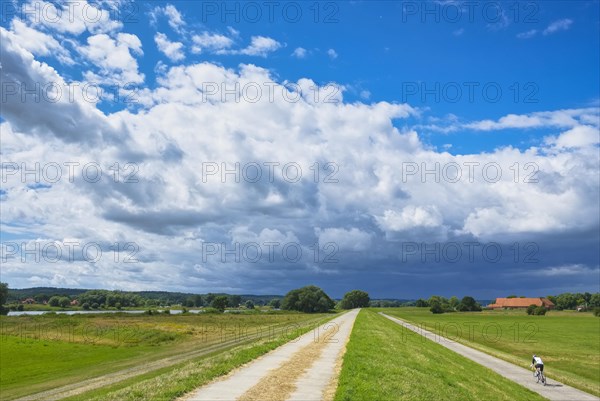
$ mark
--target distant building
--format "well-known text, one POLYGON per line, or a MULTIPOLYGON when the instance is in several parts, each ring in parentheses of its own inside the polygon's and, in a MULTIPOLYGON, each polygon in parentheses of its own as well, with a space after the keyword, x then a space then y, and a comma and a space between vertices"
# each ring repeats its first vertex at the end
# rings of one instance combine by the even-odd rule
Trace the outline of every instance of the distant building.
POLYGON ((548 309, 552 309, 555 307, 554 303, 546 298, 539 297, 541 298, 497 298, 495 303, 489 305, 486 307, 493 309, 517 309, 521 308, 525 309, 531 305, 542 306, 546 307, 548 309))
POLYGON ((36 301, 32 298, 28 298, 20 302, 23 304, 34 304, 35 302, 36 301))
POLYGON ((79 305, 79 301, 77 300, 72 300, 70 303, 71 306, 75 306, 79 305))

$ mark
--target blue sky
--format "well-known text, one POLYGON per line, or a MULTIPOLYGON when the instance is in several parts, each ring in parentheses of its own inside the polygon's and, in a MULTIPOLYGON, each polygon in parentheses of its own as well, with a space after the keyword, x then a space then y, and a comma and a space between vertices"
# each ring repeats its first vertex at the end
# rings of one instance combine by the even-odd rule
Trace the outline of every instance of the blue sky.
POLYGON ((171 1, 167 2, 94 1, 52 2, 33 1, 4 3, 0 15, 2 42, 2 206, 3 280, 13 287, 52 285, 68 287, 281 293, 302 284, 317 283, 337 297, 356 287, 366 288, 376 296, 406 298, 439 294, 491 297, 517 292, 533 296, 566 291, 598 291, 600 283, 598 170, 600 7, 598 1, 552 2, 439 1, 307 2, 256 3, 171 1), (299 260, 280 253, 266 261, 271 241, 283 249, 302 249, 299 260), (88 254, 68 257, 68 243, 103 255, 96 260, 88 254), (301 168, 301 178, 291 180, 284 167, 301 168), (223 174, 224 166, 235 169, 240 164, 239 176, 223 174), (101 95, 92 96, 82 88, 101 89, 101 95), (259 243, 263 258, 253 259, 259 243), (52 175, 57 164, 61 169, 60 179, 52 175), (225 94, 222 88, 245 88, 225 94), (502 251, 497 258, 484 252, 502 251), (257 165, 263 174, 254 180, 257 165))

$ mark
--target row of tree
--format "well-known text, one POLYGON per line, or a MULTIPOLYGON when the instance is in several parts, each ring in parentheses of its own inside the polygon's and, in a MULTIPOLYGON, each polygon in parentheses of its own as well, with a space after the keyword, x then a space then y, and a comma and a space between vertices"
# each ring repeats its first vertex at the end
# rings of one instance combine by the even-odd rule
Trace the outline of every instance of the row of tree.
POLYGON ((431 296, 428 300, 420 299, 416 301, 415 306, 420 307, 429 307, 431 312, 435 314, 460 311, 460 312, 481 311, 482 307, 478 304, 472 296, 465 296, 460 300, 455 296, 448 299, 441 296, 431 296))
MULTIPOLYGON (((368 293, 360 290, 354 290, 345 294, 342 300, 336 304, 321 288, 313 285, 289 291, 283 299, 273 297, 267 304, 275 309, 294 310, 307 313, 324 313, 334 308, 349 309, 364 307, 394 307, 403 305, 398 301, 371 301, 368 293)), ((165 297, 164 292, 148 292, 156 297, 147 298, 136 293, 104 290, 91 290, 70 297, 62 295, 47 296, 43 294, 35 294, 33 299, 47 301, 50 306, 67 308, 74 298, 85 309, 169 306, 161 303, 161 297, 165 297)), ((190 295, 182 299, 181 305, 185 307, 198 307, 209 306, 223 312, 227 308, 237 308, 241 306, 252 310, 257 305, 263 305, 267 302, 262 298, 257 300, 249 299, 244 300, 241 295, 233 295, 209 293, 205 295, 190 295)), ((481 307, 473 297, 465 296, 460 300, 455 296, 448 298, 440 296, 433 296, 428 299, 419 299, 415 302, 409 303, 419 307, 429 307, 433 313, 441 313, 459 311, 481 311, 481 307)), ((556 309, 575 309, 582 305, 589 309, 600 308, 600 293, 564 293, 557 296, 547 296, 556 305, 556 309)), ((0 283, 0 311, 6 312, 2 305, 6 303, 8 296, 8 287, 6 283, 0 283)), ((508 297, 517 297, 515 294, 508 297)))
POLYGON ((588 292, 583 293, 563 293, 557 296, 547 296, 547 298, 555 304, 555 309, 560 310, 575 310, 578 306, 583 306, 591 309, 600 307, 600 293, 596 293, 592 294, 588 292))

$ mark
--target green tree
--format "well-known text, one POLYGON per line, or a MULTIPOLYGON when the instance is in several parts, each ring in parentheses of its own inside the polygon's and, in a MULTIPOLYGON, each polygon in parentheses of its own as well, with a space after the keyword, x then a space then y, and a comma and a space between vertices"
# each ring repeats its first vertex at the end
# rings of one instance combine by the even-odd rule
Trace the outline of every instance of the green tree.
POLYGON ((324 313, 334 308, 335 304, 333 300, 320 288, 313 285, 308 286, 293 290, 287 293, 282 302, 281 309, 300 311, 306 313, 324 313))
POLYGON ((247 300, 245 303, 245 307, 248 309, 254 309, 255 307, 254 303, 250 300, 247 300))
POLYGON ((70 304, 71 301, 70 300, 68 297, 60 297, 58 303, 61 308, 67 308, 70 304))
POLYGON ((460 303, 457 308, 460 311, 480 311, 482 310, 480 305, 476 302, 474 298, 470 296, 466 296, 464 297, 463 297, 460 303))
POLYGON ((228 298, 228 306, 232 308, 236 308, 239 307, 242 302, 242 299, 240 295, 230 295, 228 298))
POLYGON ((4 305, 6 303, 8 296, 8 284, 6 283, 0 283, 0 306, 4 305))
POLYGON ((436 300, 432 302, 431 305, 430 311, 434 314, 440 314, 444 313, 444 309, 439 301, 436 300))
POLYGON ((270 306, 274 309, 279 309, 281 305, 281 301, 278 299, 273 299, 269 302, 269 306, 270 306))
POLYGON ((527 315, 532 315, 534 314, 537 307, 535 304, 532 304, 528 306, 526 310, 527 315))
POLYGON ((193 298, 195 307, 199 307, 203 306, 203 300, 201 295, 195 295, 193 298))
POLYGON ((346 293, 343 298, 340 305, 341 309, 349 309, 360 308, 369 306, 370 298, 368 293, 360 290, 353 290, 346 293))
POLYGON ((456 309, 460 303, 457 297, 456 296, 452 296, 449 300, 449 305, 452 309, 456 309))
POLYGON ((212 307, 222 312, 224 312, 224 311, 228 304, 228 297, 223 295, 219 296, 216 296, 212 299, 211 306, 212 307))
POLYGON ((429 305, 428 301, 420 298, 420 299, 417 300, 415 304, 416 307, 428 307, 429 305))
POLYGON ((58 307, 61 299, 61 297, 57 296, 53 296, 49 299, 48 304, 53 307, 58 307))
POLYGON ((600 293, 595 293, 591 295, 589 303, 590 305, 590 307, 600 307, 600 293))
POLYGON ((82 308, 85 310, 89 310, 90 308, 90 304, 86 302, 87 303, 83 303, 82 306, 82 308))
POLYGON ((562 310, 567 309, 572 310, 576 308, 577 304, 577 299, 574 294, 568 293, 564 293, 557 296, 557 301, 556 305, 557 309, 562 310))
POLYGON ((184 304, 183 306, 189 307, 193 307, 194 305, 194 298, 192 297, 187 297, 184 302, 184 304))

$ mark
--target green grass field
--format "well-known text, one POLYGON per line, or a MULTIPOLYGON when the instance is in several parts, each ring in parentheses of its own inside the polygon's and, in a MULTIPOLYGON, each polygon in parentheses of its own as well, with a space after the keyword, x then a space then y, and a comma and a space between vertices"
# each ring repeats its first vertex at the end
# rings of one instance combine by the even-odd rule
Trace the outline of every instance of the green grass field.
POLYGON ((399 325, 379 315, 373 310, 363 309, 357 318, 345 355, 335 401, 356 401, 443 400, 447 401, 458 400, 543 400, 544 398, 504 378, 490 370, 455 353, 431 341, 423 341, 418 334, 405 330, 399 325))
POLYGON ((260 343, 281 338, 279 334, 285 327, 289 335, 293 335, 303 326, 332 315, 310 315, 291 313, 255 314, 161 315, 86 315, 68 316, 64 315, 5 317, 0 318, 1 335, 0 340, 0 399, 7 400, 76 382, 163 358, 194 352, 213 345, 233 341, 233 346, 238 343, 260 343))
POLYGON ((545 363, 545 373, 551 378, 593 394, 600 396, 600 318, 594 316, 590 313, 581 313, 569 311, 551 311, 545 316, 527 316, 524 310, 504 311, 492 311, 460 313, 432 314, 428 308, 379 309, 387 314, 404 319, 425 329, 478 349, 520 366, 528 367, 533 353, 540 355, 545 363))

